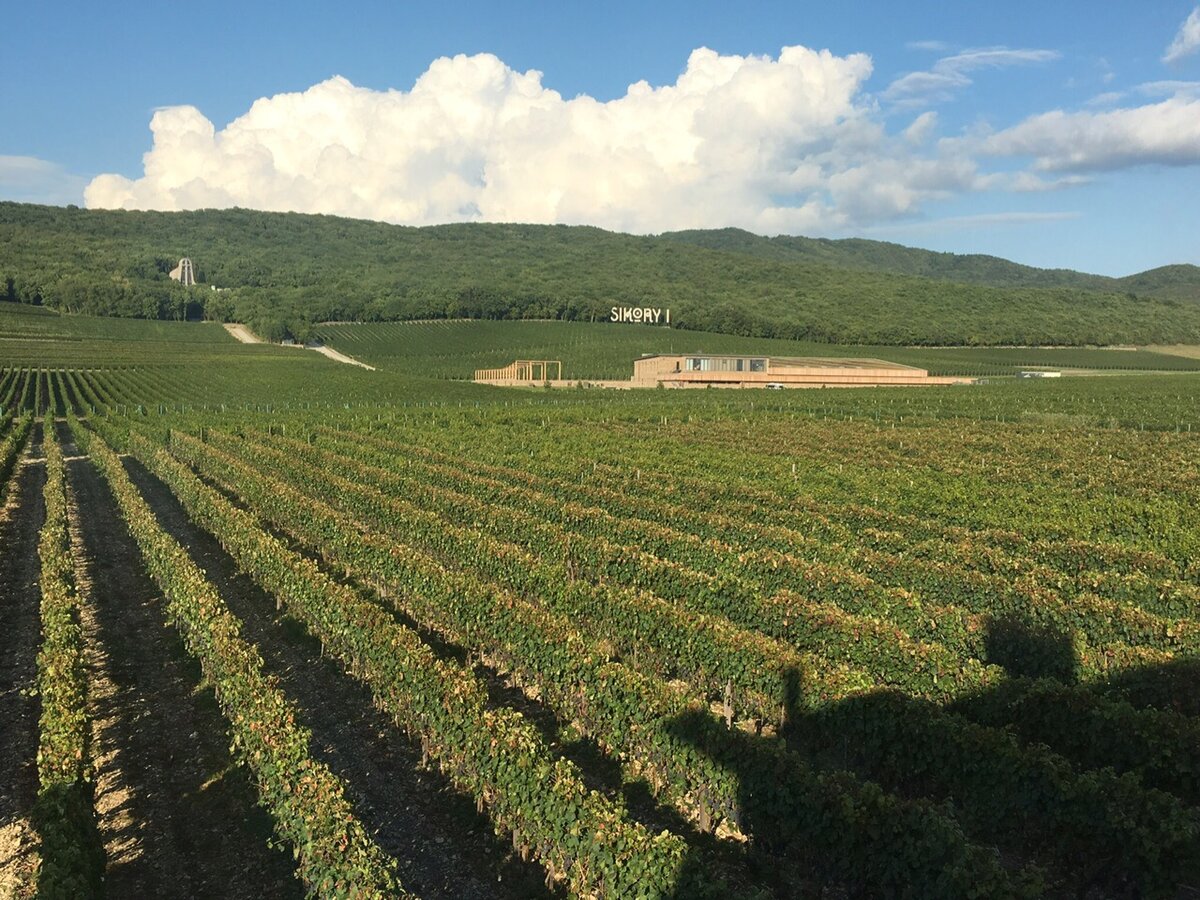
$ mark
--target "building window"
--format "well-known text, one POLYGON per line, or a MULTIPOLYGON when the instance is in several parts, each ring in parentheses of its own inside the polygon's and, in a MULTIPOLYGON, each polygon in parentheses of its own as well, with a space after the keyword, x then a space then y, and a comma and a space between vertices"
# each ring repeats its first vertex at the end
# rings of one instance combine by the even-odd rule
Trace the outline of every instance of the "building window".
POLYGON ((690 357, 685 360, 684 367, 685 371, 706 372, 767 372, 767 358, 737 358, 690 357))

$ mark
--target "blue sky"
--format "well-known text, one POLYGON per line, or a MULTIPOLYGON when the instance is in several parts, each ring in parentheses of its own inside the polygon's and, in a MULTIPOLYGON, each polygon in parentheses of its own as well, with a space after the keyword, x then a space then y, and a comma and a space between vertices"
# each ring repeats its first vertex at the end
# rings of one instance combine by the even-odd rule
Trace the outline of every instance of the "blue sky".
POLYGON ((466 219, 584 222, 638 232, 733 224, 763 233, 863 236, 943 250, 992 253, 1032 264, 1122 275, 1171 262, 1200 262, 1200 9, 1193 0, 1146 3, 603 3, 414 4, 392 3, 300 6, 9 3, 3 15, 5 77, 0 84, 0 198, 61 203, 101 205, 170 208, 234 205, 333 212, 415 224, 466 219))

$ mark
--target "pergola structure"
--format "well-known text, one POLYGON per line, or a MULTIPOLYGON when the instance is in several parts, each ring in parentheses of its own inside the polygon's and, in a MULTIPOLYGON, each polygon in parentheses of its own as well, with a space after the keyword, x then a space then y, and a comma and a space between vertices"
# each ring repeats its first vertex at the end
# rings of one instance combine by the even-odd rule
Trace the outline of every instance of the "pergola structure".
POLYGON ((496 381, 541 382, 556 380, 561 380, 562 364, 560 360, 517 360, 507 366, 500 368, 475 370, 474 380, 478 381, 496 381), (554 377, 550 375, 552 366, 554 370, 554 377))

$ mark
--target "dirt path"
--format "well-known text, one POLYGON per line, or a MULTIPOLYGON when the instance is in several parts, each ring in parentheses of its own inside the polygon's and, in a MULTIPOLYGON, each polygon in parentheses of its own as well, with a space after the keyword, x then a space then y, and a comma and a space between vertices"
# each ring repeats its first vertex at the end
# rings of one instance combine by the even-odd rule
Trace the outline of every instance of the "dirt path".
POLYGON ((224 323, 224 329, 237 340, 243 343, 253 344, 264 343, 261 339, 250 330, 246 325, 239 323, 224 323))
POLYGON ((9 499, 11 503, 0 516, 0 897, 31 895, 36 855, 36 840, 29 818, 38 790, 36 761, 40 707, 32 691, 36 680, 36 657, 40 641, 38 536, 44 516, 43 488, 45 477, 44 465, 29 458, 40 457, 41 425, 35 425, 31 452, 13 474, 14 488, 9 499))
MULTIPOLYGON (((297 897, 303 894, 289 855, 269 849, 270 823, 242 769, 231 764, 225 723, 210 691, 198 688, 199 668, 185 653, 177 633, 165 624, 162 598, 143 568, 140 552, 126 530, 108 487, 89 462, 80 458, 69 463, 70 480, 79 509, 85 574, 81 586, 93 732, 93 752, 97 773, 96 806, 108 861, 106 888, 111 897, 217 897, 240 898, 297 897)), ((64 441, 64 455, 77 456, 77 449, 64 441)))
POLYGON ((1200 359, 1200 345, 1151 345, 1141 349, 1162 354, 1180 356, 1195 359, 1200 359))
POLYGON ((503 840, 496 837, 487 818, 477 813, 473 801, 456 792, 439 772, 420 770, 420 749, 373 707, 370 693, 329 659, 322 659, 319 646, 295 621, 276 617, 274 600, 243 575, 211 535, 194 526, 167 487, 132 460, 126 467, 167 531, 183 544, 245 625, 243 635, 257 644, 270 672, 280 679, 280 687, 299 706, 301 719, 313 732, 313 753, 343 779, 356 812, 383 849, 398 859, 402 884, 426 898, 548 897, 541 868, 521 861, 503 840))
MULTIPOLYGON (((300 344, 290 345, 285 346, 312 350, 340 363, 347 364, 363 368, 370 371, 376 371, 375 367, 362 362, 327 346, 319 346, 307 347, 300 344)), ((266 343, 251 331, 248 326, 240 323, 227 323, 223 326, 232 336, 242 343, 255 344, 266 343)))
POLYGON ((369 365, 333 349, 327 346, 321 346, 309 348, 318 352, 335 361, 360 367, 372 371, 376 371, 375 367, 369 365))

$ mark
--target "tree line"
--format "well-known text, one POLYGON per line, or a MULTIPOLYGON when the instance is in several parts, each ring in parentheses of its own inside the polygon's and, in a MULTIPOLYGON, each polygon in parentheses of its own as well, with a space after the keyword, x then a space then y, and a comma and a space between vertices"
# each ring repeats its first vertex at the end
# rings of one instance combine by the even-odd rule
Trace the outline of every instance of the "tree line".
POLYGON ((755 336, 839 343, 930 345, 1200 343, 1200 303, 1075 287, 1005 287, 769 258, 757 253, 701 246, 671 238, 617 234, 590 227, 507 224, 462 224, 416 228, 324 216, 231 209, 184 212, 103 211, 0 202, 0 300, 41 305, 67 313, 159 319, 241 321, 269 339, 308 340, 319 321, 384 321, 449 318, 603 320, 613 305, 669 307, 673 327, 755 336), (198 285, 185 289, 167 275, 183 255, 195 261, 198 285))

